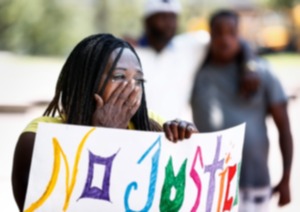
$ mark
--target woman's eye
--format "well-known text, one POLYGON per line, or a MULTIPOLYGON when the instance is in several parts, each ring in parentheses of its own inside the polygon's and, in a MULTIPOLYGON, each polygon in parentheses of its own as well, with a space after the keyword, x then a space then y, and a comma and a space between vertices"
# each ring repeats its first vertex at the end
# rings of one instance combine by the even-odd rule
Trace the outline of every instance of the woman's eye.
POLYGON ((112 77, 113 82, 114 81, 123 80, 125 79, 125 75, 115 75, 113 76, 112 77))
POLYGON ((136 79, 136 85, 141 85, 147 81, 144 79, 136 79))

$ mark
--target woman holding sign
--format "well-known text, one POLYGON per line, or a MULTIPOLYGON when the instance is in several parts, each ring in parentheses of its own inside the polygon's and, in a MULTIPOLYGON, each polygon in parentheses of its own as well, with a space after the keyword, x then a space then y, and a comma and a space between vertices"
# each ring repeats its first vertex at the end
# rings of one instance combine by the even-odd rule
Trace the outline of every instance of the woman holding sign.
POLYGON ((149 131, 164 131, 168 139, 174 142, 189 138, 191 134, 198 131, 194 125, 183 121, 176 120, 163 123, 160 118, 147 110, 144 88, 144 78, 140 61, 132 46, 128 43, 109 34, 98 34, 86 38, 79 43, 71 53, 63 67, 57 82, 55 94, 53 99, 50 103, 43 116, 32 121, 23 132, 20 136, 15 151, 12 178, 14 196, 21 211, 23 209, 28 181, 30 167, 37 127, 40 122, 73 124, 78 125, 92 126, 149 131))

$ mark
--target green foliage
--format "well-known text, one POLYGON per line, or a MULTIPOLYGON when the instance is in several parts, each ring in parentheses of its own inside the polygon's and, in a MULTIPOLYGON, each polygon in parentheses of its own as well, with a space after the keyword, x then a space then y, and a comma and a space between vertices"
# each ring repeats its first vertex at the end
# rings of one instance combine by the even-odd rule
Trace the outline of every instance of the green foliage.
MULTIPOLYGON (((122 36, 127 35, 131 37, 137 37, 141 35, 143 31, 142 20, 143 7, 145 0, 0 0, 0 51, 4 50, 27 54, 61 55, 69 53, 76 43, 86 36, 95 33, 111 33, 117 36, 122 36)), ((207 16, 217 6, 225 5, 219 1, 189 0, 181 0, 183 10, 179 20, 179 32, 185 31, 187 27, 187 23, 192 17, 207 16)), ((300 0, 264 0, 267 1, 300 1, 300 0)))
POLYGON ((283 9, 288 8, 292 8, 295 4, 300 3, 300 0, 269 0, 269 5, 275 8, 283 9))
POLYGON ((138 36, 141 32, 141 19, 140 14, 143 1, 137 0, 0 0, 0 51, 4 50, 16 52, 24 54, 45 55, 60 55, 69 53, 76 43, 84 37, 94 33, 111 33, 120 36, 127 34, 131 36, 138 36))
POLYGON ((78 6, 80 5, 65 5, 54 0, 32 0, 28 1, 24 0, 2 0, 0 7, 0 48, 3 49, 22 53, 39 54, 49 54, 53 55, 58 54, 64 54, 70 51, 74 44, 84 36, 92 32, 92 21, 89 23, 83 22, 81 18, 85 20, 92 19, 92 17, 88 17, 87 13, 84 8, 78 6))
POLYGON ((142 25, 142 19, 141 14, 143 1, 139 0, 103 0, 99 1, 96 1, 95 6, 96 15, 95 18, 95 25, 98 32, 107 32, 112 33, 117 36, 122 36, 126 34, 133 36, 137 36, 141 33, 142 25))

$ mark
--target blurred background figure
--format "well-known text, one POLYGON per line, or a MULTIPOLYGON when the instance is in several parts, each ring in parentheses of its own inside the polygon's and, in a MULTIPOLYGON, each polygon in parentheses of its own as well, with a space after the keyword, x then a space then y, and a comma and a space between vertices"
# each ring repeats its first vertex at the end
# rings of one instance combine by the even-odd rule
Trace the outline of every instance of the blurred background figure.
POLYGON ((175 0, 147 0, 145 4, 144 18, 143 22, 144 26, 144 35, 138 40, 138 45, 142 47, 148 47, 152 48, 155 52, 160 53, 164 49, 165 49, 170 42, 176 34, 178 25, 177 21, 178 17, 177 17, 181 10, 181 6, 179 1, 175 0))
POLYGON ((184 118, 191 121, 191 114, 187 113, 189 105, 188 102, 194 75, 197 67, 202 61, 206 46, 209 40, 208 34, 204 32, 197 34, 184 34, 175 36, 178 26, 178 20, 181 10, 181 3, 177 0, 147 0, 145 6, 143 17, 143 21, 144 31, 142 37, 138 40, 136 48, 138 54, 140 55, 141 61, 147 82, 145 86, 147 94, 147 101, 150 108, 166 118, 184 118))
POLYGON ((269 204, 272 194, 279 194, 279 199, 278 205, 283 206, 287 204, 291 201, 290 192, 290 178, 293 150, 292 139, 287 108, 287 98, 279 81, 269 69, 265 61, 259 58, 249 59, 245 58, 245 46, 240 46, 238 28, 239 21, 238 16, 235 12, 228 10, 221 10, 212 15, 210 20, 211 38, 210 48, 207 57, 199 71, 196 77, 191 101, 194 121, 200 132, 209 132, 226 129, 237 125, 246 121, 246 132, 243 152, 240 182, 240 212, 265 212, 269 211, 269 204), (280 147, 283 161, 283 174, 279 184, 272 189, 270 183, 270 178, 268 168, 269 142, 267 134, 266 118, 270 114, 273 118, 278 130, 280 147), (251 82, 250 85, 256 89, 247 90, 247 86, 239 85, 247 82, 250 78, 251 82))

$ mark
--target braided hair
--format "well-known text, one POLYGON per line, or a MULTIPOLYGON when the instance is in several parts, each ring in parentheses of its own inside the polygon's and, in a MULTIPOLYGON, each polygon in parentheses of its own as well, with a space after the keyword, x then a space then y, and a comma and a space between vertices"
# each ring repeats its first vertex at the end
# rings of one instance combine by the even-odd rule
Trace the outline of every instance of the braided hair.
MULTIPOLYGON (((101 96, 104 91, 108 81, 121 55, 124 48, 130 49, 135 55, 141 65, 139 57, 132 46, 128 43, 109 34, 95 34, 84 39, 79 43, 74 48, 63 67, 58 79, 54 96, 44 113, 44 116, 50 116, 54 117, 57 113, 62 117, 65 123, 70 124, 85 125, 90 126, 92 123, 92 117, 96 107, 96 103, 94 99, 94 93, 97 93, 100 82, 104 76, 104 71, 108 63, 111 54, 115 49, 120 48, 117 56, 110 68, 99 94, 101 96)), ((149 119, 147 109, 144 85, 142 83, 142 96, 140 108, 138 110, 131 120, 137 130, 150 131, 161 131, 161 129, 157 123, 149 119)))

